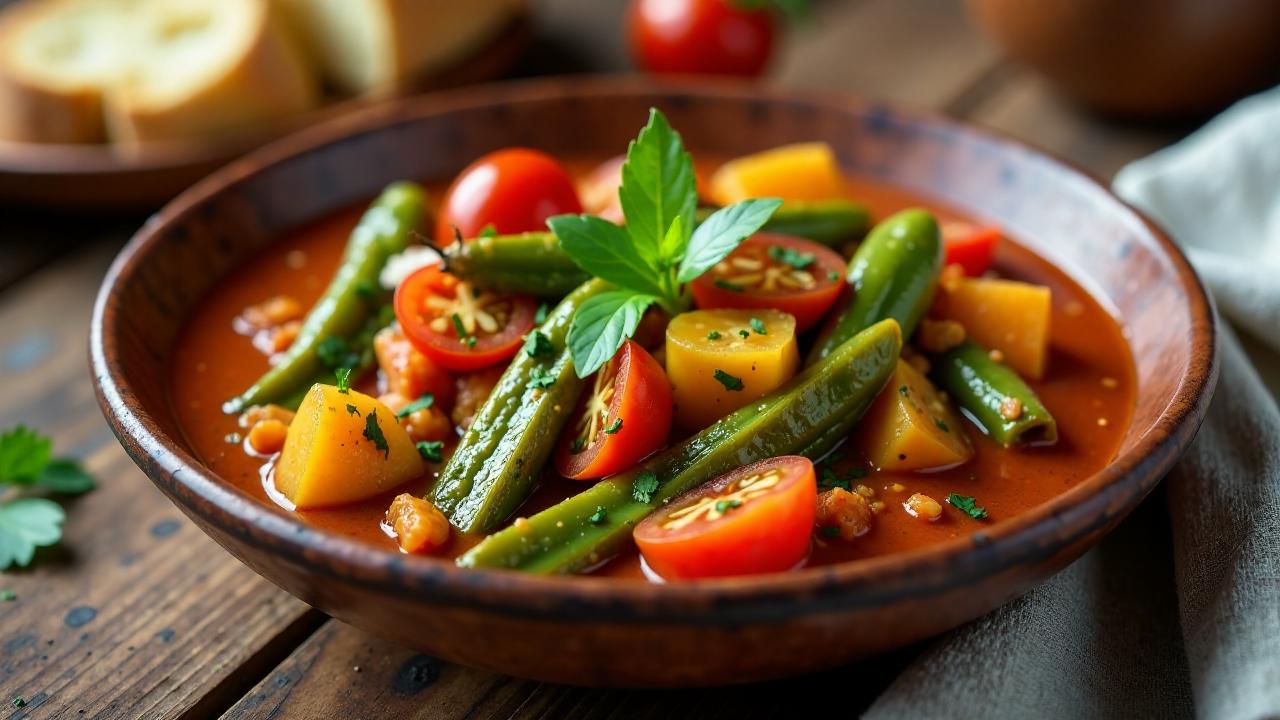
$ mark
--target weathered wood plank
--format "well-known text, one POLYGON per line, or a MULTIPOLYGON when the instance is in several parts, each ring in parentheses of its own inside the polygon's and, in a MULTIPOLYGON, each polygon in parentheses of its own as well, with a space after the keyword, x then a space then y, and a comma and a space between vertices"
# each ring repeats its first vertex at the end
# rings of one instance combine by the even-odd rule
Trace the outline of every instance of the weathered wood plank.
POLYGON ((18 599, 0 605, 0 700, 6 705, 19 696, 27 703, 11 717, 175 717, 216 714, 241 695, 323 621, 322 616, 253 574, 210 541, 156 490, 124 454, 98 412, 87 370, 87 330, 91 306, 100 278, 120 242, 110 239, 90 245, 0 296, 0 384, 6 388, 6 400, 0 407, 0 428, 21 421, 55 437, 56 451, 82 457, 100 488, 70 503, 63 544, 39 551, 32 569, 0 574, 0 588, 12 590, 18 599))

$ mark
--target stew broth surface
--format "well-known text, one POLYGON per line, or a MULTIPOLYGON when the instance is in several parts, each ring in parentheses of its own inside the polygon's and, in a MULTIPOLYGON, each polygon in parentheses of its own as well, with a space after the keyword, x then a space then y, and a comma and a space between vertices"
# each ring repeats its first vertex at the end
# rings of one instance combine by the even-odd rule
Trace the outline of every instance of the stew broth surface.
MULTIPOLYGON (((1057 421, 1060 439, 1055 446, 1005 450, 969 426, 977 452, 973 460, 957 468, 929 473, 871 473, 861 480, 886 504, 867 533, 851 543, 816 537, 809 564, 826 564, 905 551, 977 532, 986 525, 1019 514, 1058 495, 1104 467, 1113 457, 1129 424, 1137 393, 1132 357, 1118 321, 1063 272, 1016 243, 1005 240, 999 247, 996 267, 1001 276, 1049 286, 1052 291, 1052 323, 1050 357, 1045 381, 1028 381, 1057 421), (976 521, 950 507, 936 523, 922 522, 903 511, 902 502, 918 491, 941 502, 951 493, 973 496, 989 513, 988 521, 976 521), (899 493, 889 488, 896 483, 905 488, 899 493)), ((175 349, 170 379, 172 404, 191 448, 217 475, 260 501, 275 506, 263 487, 261 460, 247 454, 240 444, 228 441, 230 433, 244 433, 235 416, 222 414, 221 404, 253 383, 268 367, 267 357, 233 329, 233 321, 245 308, 278 294, 291 295, 309 308, 326 288, 341 258, 349 234, 364 206, 346 210, 287 235, 261 255, 221 280, 192 313, 175 349)), ((398 544, 382 530, 381 521, 392 498, 399 492, 425 493, 430 477, 381 496, 339 508, 297 512, 310 525, 394 551, 398 544)), ((968 219, 937 203, 876 182, 853 178, 848 181, 849 196, 870 206, 875 221, 907 207, 926 207, 942 221, 968 219)), ((526 516, 588 487, 588 483, 563 479, 551 473, 518 513, 526 516)), ((633 550, 597 569, 596 575, 641 577, 639 557, 633 550)), ((481 536, 460 536, 448 548, 453 557, 479 542, 481 536)), ((373 391, 372 373, 357 389, 373 391)), ((433 187, 433 197, 440 197, 442 187, 433 187)), ((590 169, 587 163, 570 167, 590 169)))

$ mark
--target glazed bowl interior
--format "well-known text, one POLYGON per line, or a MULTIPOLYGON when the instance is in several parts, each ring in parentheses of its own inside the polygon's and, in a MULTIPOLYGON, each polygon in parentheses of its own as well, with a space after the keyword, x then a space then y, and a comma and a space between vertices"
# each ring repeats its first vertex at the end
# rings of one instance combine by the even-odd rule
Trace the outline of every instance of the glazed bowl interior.
MULTIPOLYGON (((224 545, 262 573, 309 602, 367 628, 377 625, 345 593, 329 592, 325 583, 387 595, 411 587, 417 596, 401 603, 464 604, 478 613, 518 612, 551 620, 568 616, 570 607, 602 623, 639 617, 678 623, 774 623, 806 613, 837 613, 945 595, 951 590, 1003 576, 1004 585, 984 586, 981 606, 943 614, 935 633, 1014 596, 1085 550, 1149 493, 1193 436, 1211 393, 1215 370, 1212 308, 1185 260, 1160 231, 1087 175, 1030 148, 954 122, 843 98, 771 93, 741 85, 661 84, 609 78, 542 81, 469 90, 403 102, 305 131, 225 168, 173 201, 137 234, 105 280, 95 316, 92 350, 102 404, 127 450, 163 491, 224 545), (306 527, 282 510, 262 504, 215 478, 183 441, 168 395, 169 358, 183 319, 216 282, 286 232, 372 196, 393 179, 448 179, 477 156, 500 147, 522 144, 558 155, 607 157, 617 154, 642 124, 651 105, 663 109, 695 155, 733 156, 793 142, 823 140, 831 144, 846 170, 929 197, 1005 228, 1012 237, 1062 268, 1117 316, 1131 346, 1139 380, 1137 406, 1117 457, 1104 470, 1041 507, 927 550, 774 576, 664 586, 462 570, 446 561, 399 555, 306 527)), ((579 677, 551 669, 525 671, 514 654, 495 659, 448 642, 423 642, 444 656, 519 674, 604 684, 673 684, 718 682, 717 677, 579 677)), ((909 633, 848 652, 819 654, 824 664, 914 639, 909 633)), ((782 674, 763 666, 739 678, 782 674)))

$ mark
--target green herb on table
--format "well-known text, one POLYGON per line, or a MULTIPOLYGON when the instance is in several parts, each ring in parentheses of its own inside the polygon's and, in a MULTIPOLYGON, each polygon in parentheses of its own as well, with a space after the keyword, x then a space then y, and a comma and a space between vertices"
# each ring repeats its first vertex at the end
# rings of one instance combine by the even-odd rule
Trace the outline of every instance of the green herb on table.
POLYGON ((604 429, 604 434, 615 434, 621 430, 624 421, 620 417, 615 419, 615 420, 611 425, 604 429))
POLYGON ((656 474, 651 471, 642 471, 633 482, 632 489, 632 496, 637 502, 646 503, 651 502, 653 493, 657 491, 659 484, 656 474))
POLYGON ((715 369, 713 375, 716 380, 727 390, 732 391, 740 391, 744 389, 744 385, 741 379, 720 369, 715 369))
POLYGON ((763 335, 767 334, 767 329, 763 322, 759 318, 753 317, 749 319, 749 324, 754 331, 758 334, 763 335))
POLYGON ((969 496, 965 496, 954 493, 950 493, 946 499, 949 504, 963 512, 974 519, 987 519, 988 513, 986 509, 977 505, 975 497, 969 496))
POLYGON ((25 707, 27 703, 25 699, 21 695, 13 698, 11 705, 15 708, 20 708, 25 707))
POLYGON ((15 592, 9 589, 0 590, 0 602, 11 602, 16 600, 17 596, 15 592))
POLYGON ((543 389, 551 387, 556 382, 556 376, 550 372, 534 366, 530 371, 527 387, 531 389, 543 389))
POLYGON ((524 352, 531 357, 550 356, 554 354, 555 350, 554 346, 548 337, 537 329, 527 334, 523 347, 524 352))
POLYGON ((349 366, 335 369, 336 386, 339 393, 344 394, 349 394, 350 390, 350 378, 353 371, 349 366))
POLYGON ((416 412, 430 408, 434 405, 435 399, 433 393, 425 393, 417 399, 411 402, 396 412, 397 419, 403 419, 416 412))
POLYGON ((70 495, 84 493, 94 488, 94 481, 74 459, 52 457, 52 440, 20 425, 0 435, 0 486, 8 486, 0 497, 0 571, 12 566, 25 567, 31 563, 36 548, 56 544, 61 537, 66 512, 57 502, 39 495, 52 494, 70 495))
POLYGON ((767 251, 770 258, 778 262, 783 263, 797 269, 804 269, 811 265, 816 259, 815 254, 801 252, 789 247, 779 246, 770 246, 767 251))
POLYGON ((374 444, 376 449, 384 453, 384 459, 389 458, 389 446, 380 425, 376 415, 376 409, 367 415, 363 436, 374 444))
POLYGON ((574 316, 567 341, 578 377, 587 377, 615 355, 625 340, 633 335, 646 308, 656 303, 672 316, 690 307, 690 296, 684 286, 724 258, 765 223, 782 202, 774 198, 748 200, 717 210, 695 229, 697 194, 692 160, 680 138, 657 108, 651 110, 648 122, 628 148, 619 194, 625 220, 625 227, 592 215, 563 215, 550 218, 548 224, 566 252, 581 269, 618 287, 588 299, 574 316))
POLYGON ((607 511, 605 507, 601 506, 597 506, 596 510, 590 515, 588 519, 592 524, 597 525, 605 523, 607 519, 607 511))
POLYGON ((443 460, 443 441, 420 441, 416 443, 416 447, 421 457, 425 460, 438 463, 443 460))

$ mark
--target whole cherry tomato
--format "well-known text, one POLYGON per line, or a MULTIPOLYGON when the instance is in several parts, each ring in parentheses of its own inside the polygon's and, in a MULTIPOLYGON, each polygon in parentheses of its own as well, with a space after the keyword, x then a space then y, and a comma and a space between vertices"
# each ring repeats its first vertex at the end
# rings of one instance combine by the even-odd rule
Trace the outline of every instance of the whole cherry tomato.
POLYGON ((727 257, 690 284, 697 306, 702 309, 722 308, 741 309, 773 308, 793 315, 796 320, 796 333, 803 332, 817 324, 832 305, 845 285, 846 263, 840 255, 823 245, 801 238, 769 233, 757 233, 746 240, 727 257))
POLYGON ((562 435, 556 457, 556 466, 561 475, 574 479, 593 479, 608 476, 633 465, 665 444, 670 428, 673 409, 672 393, 665 374, 657 361, 636 342, 628 339, 612 359, 595 374, 582 398, 570 424, 562 435))
POLYGON ((418 269, 398 286, 394 300, 395 313, 406 338, 422 353, 443 367, 458 371, 474 370, 496 364, 512 357, 522 345, 525 335, 533 328, 537 302, 532 297, 476 291, 467 283, 435 266, 418 269))
POLYGON ((580 213, 582 209, 571 177, 557 161, 545 153, 525 148, 509 148, 490 153, 478 159, 460 173, 447 191, 438 216, 435 233, 437 242, 442 245, 454 240, 455 229, 465 239, 476 238, 490 225, 499 235, 544 230, 546 218, 559 214, 580 213))
POLYGON ((796 567, 807 557, 816 511, 816 481, 812 463, 802 456, 779 456, 739 468, 669 502, 640 523, 632 534, 648 567, 666 579, 689 579, 780 572, 796 567))
POLYGON ((629 12, 629 30, 632 53, 638 65, 650 72, 668 74, 704 74, 756 76, 762 72, 769 58, 774 40, 775 26, 773 15, 767 9, 742 7, 729 0, 632 0, 629 12))

